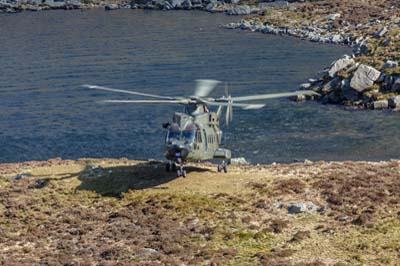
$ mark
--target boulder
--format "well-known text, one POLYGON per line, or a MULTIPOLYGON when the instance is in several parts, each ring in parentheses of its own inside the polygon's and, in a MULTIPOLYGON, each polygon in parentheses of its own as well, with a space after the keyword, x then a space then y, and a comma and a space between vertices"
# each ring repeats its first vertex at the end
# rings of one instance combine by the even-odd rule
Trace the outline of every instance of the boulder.
POLYGON ((349 86, 343 86, 342 92, 341 94, 344 99, 352 102, 357 101, 359 98, 359 93, 355 90, 353 89, 349 86))
POLYGON ((380 100, 378 101, 374 101, 373 104, 373 109, 378 110, 384 109, 388 109, 389 105, 388 104, 388 100, 380 100))
POLYGON ((170 5, 174 8, 181 8, 184 1, 185 0, 169 0, 170 5))
POLYGON ((288 7, 289 5, 290 4, 286 1, 277 1, 273 2, 262 2, 258 4, 258 7, 261 9, 267 9, 273 7, 277 8, 288 7))
POLYGON ((187 9, 191 9, 192 5, 192 4, 191 0, 184 0, 182 4, 182 8, 187 9))
POLYGON ((377 79, 378 79, 381 74, 381 72, 377 70, 372 67, 362 64, 357 68, 357 69, 352 78, 350 82, 350 86, 354 89, 359 92, 363 92, 366 89, 372 86, 377 79))
POLYGON ((224 2, 226 3, 237 4, 241 1, 239 0, 225 0, 224 2))
POLYGON ((119 5, 115 4, 108 4, 106 5, 105 6, 105 10, 109 11, 114 10, 115 10, 119 9, 119 5))
POLYGON ((311 83, 304 83, 300 85, 299 89, 302 90, 307 90, 311 87, 311 83))
POLYGON ((346 55, 344 57, 337 60, 332 63, 328 71, 328 73, 330 77, 334 77, 336 73, 356 63, 355 62, 352 58, 346 55))
POLYGON ((393 68, 397 68, 399 66, 398 63, 399 62, 389 60, 383 65, 382 70, 382 72, 388 69, 393 68))
POLYGON ((340 88, 341 84, 341 79, 338 77, 336 77, 334 78, 325 84, 323 86, 321 90, 322 92, 326 94, 336 90, 340 88))
POLYGON ((226 11, 227 14, 230 15, 249 15, 251 12, 251 8, 247 5, 240 5, 235 7, 234 7, 226 11))
POLYGON ((400 76, 397 76, 393 77, 393 82, 391 86, 391 91, 396 92, 400 92, 400 76))
POLYGON ((336 20, 336 19, 341 17, 341 14, 339 13, 336 13, 328 15, 327 14, 326 19, 333 21, 336 20))
POLYGON ((399 109, 400 107, 400 96, 394 96, 390 98, 389 97, 388 103, 389 107, 395 109, 399 109))
POLYGON ((384 36, 388 33, 388 29, 385 27, 382 28, 375 33, 374 36, 376 38, 380 38, 384 36))
POLYGON ((287 208, 289 214, 297 214, 306 212, 308 213, 312 213, 317 212, 320 208, 320 207, 311 202, 298 202, 300 203, 295 203, 289 204, 289 206, 287 208))

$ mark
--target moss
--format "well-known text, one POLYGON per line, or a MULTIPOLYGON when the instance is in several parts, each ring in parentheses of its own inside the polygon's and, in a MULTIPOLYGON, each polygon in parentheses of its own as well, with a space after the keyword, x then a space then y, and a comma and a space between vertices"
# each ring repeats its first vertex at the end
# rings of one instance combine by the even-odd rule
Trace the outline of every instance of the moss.
POLYGON ((398 68, 390 68, 385 70, 385 74, 390 75, 400 75, 400 67, 396 67, 398 68))

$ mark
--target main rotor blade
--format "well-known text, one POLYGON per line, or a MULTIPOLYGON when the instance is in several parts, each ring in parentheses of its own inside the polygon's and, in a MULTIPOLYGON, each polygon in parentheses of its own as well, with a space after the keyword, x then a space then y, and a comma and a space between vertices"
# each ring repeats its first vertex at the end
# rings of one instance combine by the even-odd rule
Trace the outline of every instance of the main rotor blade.
POLYGON ((104 100, 100 102, 109 103, 156 103, 167 104, 171 103, 178 104, 188 104, 188 101, 186 100, 104 100))
POLYGON ((208 95, 217 85, 221 81, 213 80, 199 79, 195 81, 197 82, 196 83, 195 96, 198 97, 204 97, 208 95))
MULTIPOLYGON (((258 95, 242 96, 238 97, 234 97, 230 98, 235 102, 242 101, 248 101, 257 100, 268 99, 281 98, 293 96, 302 95, 310 96, 315 95, 319 95, 319 94, 313 91, 307 90, 309 91, 304 90, 306 91, 298 91, 286 93, 263 94, 258 95)), ((221 98, 217 100, 224 100, 221 98)))
POLYGON ((93 85, 85 84, 87 85, 82 85, 82 87, 93 89, 95 89, 107 91, 123 93, 149 97, 161 99, 164 99, 173 100, 177 98, 173 97, 163 96, 151 94, 138 92, 126 90, 110 88, 101 86, 93 85))
POLYGON ((214 106, 230 106, 228 105, 235 107, 239 107, 246 110, 257 109, 258 109, 262 108, 266 106, 266 104, 256 104, 238 103, 218 102, 206 102, 207 105, 214 106))

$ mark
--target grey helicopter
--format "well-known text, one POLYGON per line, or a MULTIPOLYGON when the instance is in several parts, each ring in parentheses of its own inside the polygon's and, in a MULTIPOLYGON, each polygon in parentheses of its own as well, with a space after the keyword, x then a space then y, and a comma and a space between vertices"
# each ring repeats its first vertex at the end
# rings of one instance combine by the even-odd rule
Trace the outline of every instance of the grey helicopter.
POLYGON ((193 95, 188 97, 172 96, 165 96, 93 85, 82 85, 87 88, 133 95, 145 97, 153 99, 125 100, 104 100, 100 102, 109 103, 140 104, 179 104, 184 106, 183 112, 175 112, 171 121, 162 125, 166 131, 165 144, 165 158, 168 160, 166 164, 166 171, 176 171, 177 177, 186 177, 187 173, 185 164, 190 161, 194 162, 216 160, 220 161, 217 167, 217 171, 227 173, 231 157, 231 150, 221 147, 223 133, 220 126, 220 122, 224 107, 225 109, 225 124, 229 125, 233 118, 233 107, 240 108, 246 110, 251 110, 263 108, 266 104, 262 103, 247 103, 253 101, 271 99, 301 95, 308 96, 318 95, 315 91, 306 91, 308 90, 283 93, 263 94, 245 96, 233 97, 229 94, 228 87, 225 85, 225 95, 217 98, 207 97, 220 82, 216 80, 200 79, 196 81, 196 87, 193 95), (217 107, 216 111, 210 111, 208 107, 217 107))

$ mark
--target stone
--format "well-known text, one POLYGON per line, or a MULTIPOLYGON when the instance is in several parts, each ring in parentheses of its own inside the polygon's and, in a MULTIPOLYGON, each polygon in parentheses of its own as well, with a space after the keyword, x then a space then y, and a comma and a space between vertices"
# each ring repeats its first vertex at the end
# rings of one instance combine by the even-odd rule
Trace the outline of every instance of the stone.
POLYGON ((322 87, 321 91, 326 94, 339 88, 340 88, 341 83, 341 79, 338 77, 336 77, 334 78, 322 86, 322 87))
POLYGON ((396 76, 398 77, 393 77, 393 82, 391 86, 391 91, 394 92, 400 92, 400 76, 396 76))
POLYGON ((181 8, 184 1, 185 0, 169 0, 169 2, 173 8, 178 9, 176 8, 181 8))
POLYGON ((116 4, 108 4, 106 5, 105 6, 105 10, 109 11, 114 10, 120 9, 118 8, 120 7, 116 4))
POLYGON ((224 2, 226 3, 237 4, 241 1, 239 0, 225 0, 224 2))
POLYGON ((376 80, 380 77, 381 73, 381 72, 372 67, 362 64, 357 68, 357 69, 352 78, 350 82, 350 86, 354 89, 359 92, 363 92, 366 89, 372 86, 376 80))
POLYGON ((392 43, 392 39, 390 38, 388 38, 384 40, 382 44, 384 47, 388 46, 392 43))
POLYGON ((191 0, 184 0, 182 4, 182 8, 187 9, 191 9, 192 5, 192 4, 191 0))
POLYGON ((389 60, 383 65, 382 70, 382 72, 388 69, 395 68, 399 67, 398 62, 390 60, 389 60))
POLYGON ((336 13, 328 15, 327 14, 326 19, 333 21, 336 20, 336 19, 341 17, 341 14, 339 13, 336 13))
POLYGON ((304 83, 300 85, 299 89, 302 90, 307 90, 311 87, 311 83, 304 83))
POLYGON ((249 15, 251 12, 251 8, 247 5, 240 5, 235 7, 234 7, 226 11, 227 14, 230 15, 249 15))
POLYGON ((385 27, 382 28, 375 33, 374 36, 376 38, 380 38, 384 36, 388 33, 388 29, 385 27))
POLYGON ((240 157, 238 158, 232 158, 230 163, 236 165, 248 165, 250 164, 244 157, 240 157))
POLYGON ((262 2, 258 4, 258 7, 261 9, 267 9, 273 7, 277 8, 288 7, 289 5, 290 4, 286 1, 277 1, 273 2, 262 2))
POLYGON ((378 101, 374 101, 373 104, 373 109, 376 110, 388 109, 389 105, 388 104, 388 100, 380 100, 378 101))
POLYGON ((332 63, 328 71, 328 75, 333 78, 337 72, 338 72, 356 63, 355 62, 352 58, 346 55, 344 57, 337 60, 332 63))
POLYGON ((136 256, 143 258, 146 257, 150 257, 159 255, 159 252, 157 250, 150 248, 143 248, 137 252, 136 256))
POLYGON ((351 101, 353 102, 358 100, 359 99, 359 95, 358 91, 355 90, 349 86, 348 81, 347 79, 347 82, 343 83, 345 84, 342 89, 342 98, 345 98, 343 99, 351 101))
POLYGON ((311 202, 298 202, 300 203, 295 203, 289 204, 289 206, 287 208, 289 214, 309 213, 313 213, 318 211, 320 208, 320 207, 311 202))
POLYGON ((388 103, 389 107, 395 109, 396 109, 400 108, 400 96, 394 96, 390 98, 389 97, 388 103))

